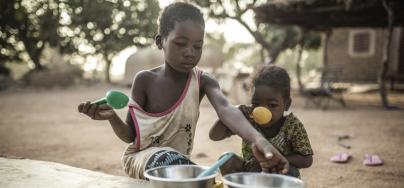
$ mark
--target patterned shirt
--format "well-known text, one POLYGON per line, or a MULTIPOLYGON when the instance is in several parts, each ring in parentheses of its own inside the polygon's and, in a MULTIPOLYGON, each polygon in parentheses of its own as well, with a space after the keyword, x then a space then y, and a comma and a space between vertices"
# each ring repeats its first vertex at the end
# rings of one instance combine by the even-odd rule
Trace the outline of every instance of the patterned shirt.
MULTIPOLYGON (((313 153, 308 136, 305 129, 303 125, 298 118, 291 113, 283 118, 283 123, 279 131, 275 136, 271 137, 267 135, 262 131, 263 127, 255 123, 253 119, 250 116, 252 108, 244 105, 242 105, 238 108, 243 112, 244 115, 257 131, 258 130, 282 155, 287 156, 292 154, 309 155, 313 155, 313 153)), ((252 152, 251 145, 243 140, 242 145, 242 155, 244 159, 247 163, 252 162, 256 160, 252 152)))

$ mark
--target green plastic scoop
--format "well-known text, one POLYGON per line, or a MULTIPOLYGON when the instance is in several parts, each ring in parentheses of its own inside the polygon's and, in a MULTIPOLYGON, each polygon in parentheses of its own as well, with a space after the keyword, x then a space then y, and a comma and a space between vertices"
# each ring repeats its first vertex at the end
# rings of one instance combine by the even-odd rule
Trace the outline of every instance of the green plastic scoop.
POLYGON ((119 109, 123 108, 128 104, 129 100, 128 96, 127 96, 123 93, 119 91, 113 90, 111 90, 107 92, 105 97, 92 102, 91 104, 96 104, 98 105, 107 103, 109 105, 113 108, 115 109, 119 109))

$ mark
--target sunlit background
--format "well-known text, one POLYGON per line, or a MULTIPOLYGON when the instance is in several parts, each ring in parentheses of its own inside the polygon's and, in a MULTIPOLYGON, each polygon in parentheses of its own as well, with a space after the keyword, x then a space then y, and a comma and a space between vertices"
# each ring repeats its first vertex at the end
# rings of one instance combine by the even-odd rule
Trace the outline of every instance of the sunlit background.
MULTIPOLYGON (((73 1, 39 1, 31 4, 27 1, 23 0, 20 5, 14 3, 15 9, 23 8, 29 16, 25 19, 31 20, 33 24, 23 27, 32 27, 32 36, 31 40, 37 47, 33 48, 31 44, 22 42, 15 33, 22 32, 15 28, 10 30, 5 27, 1 36, 12 45, 2 49, 2 53, 12 59, 4 64, 12 69, 12 78, 17 79, 24 77, 27 72, 45 67, 59 66, 58 62, 63 62, 80 67, 84 72, 83 77, 87 79, 121 82, 137 72, 130 65, 135 64, 144 69, 161 64, 163 59, 156 59, 152 62, 148 59, 141 59, 136 57, 148 54, 158 58, 162 53, 156 53, 156 48, 153 43, 153 36, 157 29, 157 19, 158 12, 148 15, 139 15, 146 6, 146 2, 150 3, 148 11, 155 11, 157 6, 161 9, 176 0, 140 1, 117 0, 101 1, 96 3, 73 1), (49 20, 45 19, 47 14, 59 14, 59 16, 49 20), (13 59, 12 53, 16 50, 20 59, 13 59), (42 19, 47 23, 37 26, 33 26, 42 19), (152 14, 155 18, 146 22, 140 19, 149 18, 152 14), (104 24, 100 17, 110 15, 104 24), (139 65, 139 61, 149 61, 149 64, 139 65), (38 34, 43 41, 36 41, 38 34), (64 51, 58 54, 57 49, 64 51), (25 50, 27 46, 31 46, 29 50, 25 50), (43 48, 43 53, 37 52, 43 48), (127 59, 132 56, 131 62, 127 59), (34 63, 33 58, 38 60, 34 63), (108 37, 113 37, 111 41, 108 37)), ((302 35, 302 31, 296 27, 268 26, 264 24, 257 25, 252 7, 258 6, 267 2, 266 1, 225 1, 221 4, 215 2, 207 6, 199 1, 188 1, 199 4, 205 18, 205 44, 202 58, 199 66, 219 77, 232 71, 231 78, 240 72, 251 72, 254 65, 272 61, 289 70, 293 70, 295 61, 299 56, 304 76, 315 77, 321 64, 320 35, 318 34, 309 37, 311 41, 302 52, 301 56, 297 55, 298 38, 302 35), (257 37, 263 39, 264 43, 258 41, 257 37), (225 12, 226 17, 219 17, 225 12), (212 17, 212 13, 220 16, 212 17), (223 69, 229 69, 227 73, 223 69)), ((18 14, 14 21, 19 25, 18 14)), ((224 83, 224 88, 229 87, 224 83)))
MULTIPOLYGON (((209 19, 206 22, 205 32, 210 33, 218 33, 223 34, 226 40, 231 43, 253 43, 254 39, 248 31, 242 26, 237 22, 233 20, 227 20, 219 24, 213 20, 209 19)), ((136 52, 136 48, 132 47, 124 50, 116 57, 113 60, 111 71, 111 75, 114 79, 118 80, 123 78, 125 70, 125 63, 128 57, 132 54, 136 52)), ((85 71, 90 72, 97 69, 97 58, 89 58, 87 64, 83 67, 85 71)), ((160 7, 162 9, 169 4, 176 1, 174 0, 159 0, 160 7)), ((253 12, 249 12, 242 18, 250 23, 254 21, 253 18, 253 12)), ((102 71, 103 67, 98 67, 98 71, 102 71)), ((291 51, 288 52, 291 53, 291 51)), ((307 56, 307 54, 304 55, 307 56)))
MULTIPOLYGON (((162 64, 161 52, 154 46, 154 37, 157 31, 157 18, 160 10, 169 4, 179 0, 121 0, 87 1, 43 0, 32 2, 28 0, 15 1, 4 1, 3 11, 0 37, 2 41, 0 53, 0 68, 11 69, 11 76, 15 81, 20 79, 31 80, 32 72, 43 74, 38 71, 45 68, 56 70, 56 74, 68 74, 61 65, 74 66, 85 73, 77 76, 88 80, 121 83, 127 84, 139 70, 148 69, 162 64)), ((382 59, 384 30, 379 28, 374 29, 364 28, 354 29, 338 28, 334 31, 314 28, 306 29, 305 24, 311 24, 311 20, 296 24, 277 24, 283 18, 274 16, 275 21, 268 17, 259 20, 257 10, 273 3, 285 6, 289 4, 281 1, 251 0, 239 1, 225 0, 221 1, 197 0, 186 0, 199 6, 204 15, 205 23, 205 36, 203 54, 198 66, 206 71, 214 74, 219 80, 232 80, 244 74, 250 74, 257 64, 273 63, 288 70, 291 77, 293 86, 301 88, 303 82, 309 84, 323 82, 327 68, 340 73, 344 67, 343 83, 348 84, 355 82, 376 84, 378 77, 378 68, 382 59), (365 69, 367 73, 357 74, 365 69), (342 57, 344 61, 337 61, 342 57)), ((392 53, 394 61, 387 71, 389 75, 402 74, 398 47, 392 53)), ((393 33, 395 47, 399 46, 401 29, 397 28, 393 33)), ((352 1, 338 1, 336 6, 345 6, 352 1)), ((223 81, 223 88, 232 87, 231 82, 223 81)), ((323 4, 312 1, 307 5, 323 6, 323 4)), ((293 3, 305 5, 305 1, 290 1, 293 3)), ((261 14, 266 15, 272 13, 265 10, 261 14)))

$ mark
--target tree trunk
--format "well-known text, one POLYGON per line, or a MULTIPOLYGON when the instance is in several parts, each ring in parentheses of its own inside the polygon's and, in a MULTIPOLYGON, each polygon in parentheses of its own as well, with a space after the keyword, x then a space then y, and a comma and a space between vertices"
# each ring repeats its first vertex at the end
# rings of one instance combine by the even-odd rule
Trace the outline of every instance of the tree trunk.
POLYGON ((32 61, 33 61, 35 70, 43 70, 44 68, 42 64, 40 62, 40 57, 42 53, 45 46, 45 42, 43 40, 42 42, 42 46, 38 47, 37 46, 37 41, 33 40, 33 38, 26 37, 28 36, 26 28, 23 27, 19 29, 18 34, 18 35, 20 39, 24 45, 25 49, 29 56, 32 61))
POLYGON ((381 71, 380 71, 378 80, 379 84, 379 90, 383 107, 388 109, 391 108, 391 107, 388 100, 386 86, 386 78, 387 72, 389 68, 390 56, 390 49, 392 37, 393 27, 392 28, 393 18, 393 12, 391 8, 387 4, 385 0, 383 0, 383 5, 388 15, 388 30, 385 41, 386 41, 384 48, 384 52, 381 71))
POLYGON ((265 52, 266 50, 262 47, 259 54, 260 54, 261 62, 268 63, 266 61, 265 52))
MULTIPOLYGON (((45 46, 45 41, 42 41, 42 44, 39 48, 37 45, 40 41, 41 42, 40 40, 34 37, 29 37, 27 29, 27 26, 23 24, 23 25, 18 26, 18 36, 19 38, 22 42, 24 44, 25 50, 28 54, 28 55, 34 64, 34 69, 36 70, 40 70, 44 69, 40 61, 40 58, 43 50, 45 46)), ((25 18, 23 19, 28 20, 28 16, 24 14, 25 18)))
POLYGON ((105 79, 107 83, 111 83, 110 76, 110 69, 112 61, 113 60, 108 59, 110 58, 105 58, 106 65, 105 72, 105 79))
POLYGON ((270 60, 269 63, 271 64, 275 64, 275 63, 277 60, 281 51, 283 50, 280 49, 277 49, 273 50, 269 50, 268 52, 270 60))
POLYGON ((299 41, 299 47, 297 59, 296 66, 296 76, 298 84, 299 90, 300 91, 302 91, 305 87, 303 83, 302 84, 301 75, 301 59, 304 48, 305 36, 305 31, 302 31, 301 37, 299 41))
POLYGON ((43 51, 45 45, 44 44, 40 47, 39 48, 34 45, 36 44, 32 44, 32 41, 24 36, 25 37, 21 37, 21 39, 25 47, 27 53, 30 58, 34 64, 34 69, 37 70, 43 70, 44 68, 40 61, 40 57, 43 51))
POLYGON ((324 87, 324 85, 326 81, 327 74, 328 68, 328 48, 329 40, 332 34, 332 31, 330 30, 327 31, 326 30, 323 36, 323 66, 321 76, 321 83, 320 87, 324 87))
POLYGON ((34 64, 34 69, 39 71, 44 69, 44 66, 41 64, 40 59, 41 54, 42 54, 44 44, 42 47, 38 48, 30 46, 29 42, 23 42, 25 46, 27 52, 30 58, 34 64))
POLYGON ((261 45, 263 49, 264 49, 268 52, 269 60, 268 62, 264 62, 270 64, 275 64, 276 61, 279 56, 280 53, 287 48, 287 45, 289 41, 292 37, 292 34, 288 32, 286 33, 287 35, 282 39, 283 41, 278 45, 280 46, 274 46, 265 40, 264 36, 260 33, 257 31, 253 31, 246 22, 243 21, 240 16, 238 17, 232 18, 239 22, 240 24, 246 28, 256 41, 257 43, 261 45))
POLYGON ((271 47, 272 48, 267 48, 269 53, 268 52, 270 59, 270 63, 275 64, 281 52, 290 47, 291 47, 290 44, 292 43, 294 34, 290 31, 289 30, 285 30, 286 36, 285 36, 282 38, 280 43, 277 43, 279 44, 271 47))
POLYGON ((31 56, 30 54, 30 57, 34 64, 34 68, 35 70, 39 70, 39 71, 44 69, 44 67, 40 62, 40 54, 34 54, 31 56))

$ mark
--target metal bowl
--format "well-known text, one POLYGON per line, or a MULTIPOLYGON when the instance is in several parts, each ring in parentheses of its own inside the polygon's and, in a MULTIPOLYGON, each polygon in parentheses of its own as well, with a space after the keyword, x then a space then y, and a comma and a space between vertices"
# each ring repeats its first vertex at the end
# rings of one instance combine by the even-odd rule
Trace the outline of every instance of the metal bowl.
POLYGON ((149 179, 152 187, 155 188, 211 188, 214 184, 215 177, 217 172, 209 176, 204 177, 200 178, 196 178, 201 172, 208 167, 203 167, 195 165, 171 165, 173 166, 158 167, 146 170, 144 173, 144 176, 149 179))
POLYGON ((253 187, 258 188, 304 188, 304 182, 300 179, 288 176, 276 174, 260 173, 252 173, 246 172, 244 173, 235 173, 226 175, 223 177, 223 181, 226 186, 230 188, 249 188, 253 187))

